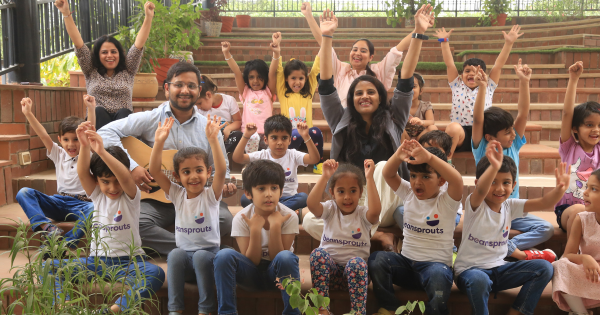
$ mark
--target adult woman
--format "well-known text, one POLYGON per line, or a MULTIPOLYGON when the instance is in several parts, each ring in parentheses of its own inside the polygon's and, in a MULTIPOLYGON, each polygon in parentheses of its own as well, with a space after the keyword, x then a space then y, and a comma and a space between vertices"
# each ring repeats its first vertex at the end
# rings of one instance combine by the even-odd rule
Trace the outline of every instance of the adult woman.
MULTIPOLYGON (((332 36, 337 26, 337 18, 327 10, 321 18, 322 43, 321 48, 321 67, 319 89, 322 111, 333 133, 330 154, 332 159, 363 165, 365 159, 372 159, 377 163, 374 176, 381 201, 382 208, 379 225, 388 226, 395 224, 392 212, 403 202, 390 190, 381 173, 384 164, 394 153, 400 145, 400 138, 408 119, 409 112, 412 102, 414 81, 413 76, 421 49, 421 39, 410 39, 407 57, 402 68, 400 77, 391 102, 387 102, 387 92, 383 84, 375 77, 368 75, 359 76, 349 87, 347 98, 347 107, 343 108, 340 95, 333 84, 332 36)), ((421 7, 415 16, 417 33, 423 34, 433 17, 431 5, 421 7)), ((322 232, 322 222, 309 213, 303 219, 304 228, 313 238, 320 239, 322 232)), ((386 250, 393 250, 393 235, 378 233, 373 236, 380 240, 386 250)), ((408 181, 408 171, 404 163, 399 171, 408 181)), ((376 232, 376 225, 371 232, 376 232)))
POLYGON ((145 19, 134 44, 126 56, 119 41, 112 37, 103 35, 94 42, 93 54, 85 44, 74 21, 67 0, 56 0, 55 5, 63 15, 67 32, 74 44, 78 61, 86 80, 87 93, 95 97, 97 103, 96 112, 96 125, 98 129, 112 121, 126 117, 133 112, 132 97, 134 77, 137 72, 143 53, 143 49, 150 32, 155 5, 151 2, 146 2, 144 7, 145 11, 145 19))

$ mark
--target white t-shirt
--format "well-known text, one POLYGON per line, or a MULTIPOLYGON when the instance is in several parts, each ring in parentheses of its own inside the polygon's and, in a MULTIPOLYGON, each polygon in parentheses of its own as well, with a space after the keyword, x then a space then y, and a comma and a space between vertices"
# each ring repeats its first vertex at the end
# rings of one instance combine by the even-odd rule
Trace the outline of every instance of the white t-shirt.
POLYGON ((500 212, 498 213, 490 209, 484 200, 479 207, 473 211, 470 202, 470 194, 465 201, 465 216, 463 224, 463 232, 462 240, 454 266, 456 276, 466 270, 472 268, 489 269, 506 264, 505 258, 508 250, 507 244, 512 220, 523 216, 524 205, 528 199, 517 199, 511 198, 502 203, 500 212))
MULTIPOLYGON (((462 77, 459 75, 456 79, 449 83, 452 93, 452 107, 450 115, 451 122, 456 122, 463 126, 473 126, 473 113, 474 105, 479 88, 471 89, 462 81, 462 77)), ((488 78, 488 84, 486 93, 485 108, 486 109, 492 106, 493 95, 497 85, 491 78, 488 78)))
POLYGON ((367 261, 370 253, 370 232, 372 225, 367 219, 366 215, 369 208, 362 206, 358 206, 352 214, 343 215, 334 200, 329 200, 321 203, 323 207, 323 212, 321 218, 324 223, 323 232, 321 242, 319 247, 326 250, 338 265, 345 265, 352 257, 360 257, 367 261))
MULTIPOLYGON (((231 235, 233 237, 250 237, 250 229, 248 225, 241 215, 243 214, 250 220, 254 214, 254 205, 251 204, 236 214, 233 220, 231 235)), ((281 229, 281 235, 292 234, 299 234, 299 227, 297 214, 292 210, 280 203, 278 203, 277 210, 284 216, 291 214, 290 218, 283 223, 281 229)), ((261 237, 262 259, 271 261, 268 248, 270 231, 264 229, 263 226, 261 233, 261 237)), ((289 250, 293 252, 293 243, 289 250)))
POLYGON ((129 256, 131 243, 138 249, 132 255, 144 255, 144 251, 141 248, 141 241, 139 233, 140 202, 141 196, 141 192, 138 188, 136 195, 132 200, 124 191, 118 199, 113 200, 101 192, 100 187, 97 185, 92 194, 88 197, 92 200, 94 205, 93 224, 94 228, 101 228, 99 240, 100 244, 96 243, 95 239, 92 240, 90 256, 105 256, 110 257, 129 256))
POLYGON ((77 195, 86 195, 85 191, 81 184, 81 182, 77 173, 77 166, 78 156, 74 157, 70 157, 68 153, 61 147, 57 143, 53 143, 51 151, 47 153, 48 158, 54 161, 57 181, 57 193, 65 193, 77 195))
MULTIPOLYGON (((449 185, 450 184, 446 181, 444 185, 440 187, 440 192, 444 191, 444 192, 448 190, 449 185)), ((462 217, 463 211, 463 207, 462 203, 459 203, 459 205, 457 213, 461 215, 462 217)))
POLYGON ((258 160, 263 160, 267 159, 275 162, 283 167, 285 174, 285 182, 282 194, 285 197, 296 195, 298 186, 297 171, 297 167, 301 165, 303 166, 307 166, 303 160, 306 153, 301 152, 294 149, 287 149, 285 155, 278 159, 272 158, 271 151, 268 147, 267 149, 250 153, 248 154, 250 162, 258 160))
POLYGON ((233 120, 232 116, 239 112, 239 107, 237 102, 235 98, 229 95, 219 93, 217 94, 223 96, 223 100, 221 104, 218 108, 214 108, 214 107, 207 111, 201 110, 197 108, 200 114, 204 116, 208 116, 208 115, 221 117, 221 123, 226 122, 232 122, 233 120))
POLYGON ((192 199, 187 199, 187 192, 185 188, 177 184, 172 182, 169 193, 166 197, 173 202, 176 214, 175 221, 175 237, 177 247, 187 251, 195 251, 220 246, 219 213, 220 197, 217 201, 212 187, 206 187, 199 195, 192 199))
POLYGON ((409 182, 402 179, 401 184, 395 193, 397 195, 404 200, 404 226, 402 227, 404 237, 401 255, 406 257, 412 260, 422 262, 440 262, 452 267, 452 258, 454 242, 453 237, 454 235, 456 215, 461 201, 454 200, 448 195, 447 191, 440 190, 437 197, 425 200, 420 200, 414 195, 409 182))

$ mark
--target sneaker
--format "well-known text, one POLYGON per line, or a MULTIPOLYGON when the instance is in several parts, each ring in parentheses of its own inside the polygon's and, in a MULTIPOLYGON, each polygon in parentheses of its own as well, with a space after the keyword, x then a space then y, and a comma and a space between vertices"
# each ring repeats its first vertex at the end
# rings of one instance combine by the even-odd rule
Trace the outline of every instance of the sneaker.
POLYGON ((313 169, 313 173, 321 175, 323 174, 323 163, 318 163, 320 164, 315 164, 313 169))
POLYGON ((556 255, 552 250, 548 249, 542 250, 544 251, 535 250, 531 249, 533 250, 526 250, 522 251, 526 254, 527 257, 526 260, 541 259, 543 259, 551 263, 555 261, 556 261, 557 256, 556 255))
POLYGON ((455 261, 457 257, 457 252, 453 252, 452 259, 452 266, 454 266, 455 261))
POLYGON ((48 223, 44 229, 43 230, 47 233, 43 233, 43 237, 46 239, 48 239, 52 238, 56 235, 60 236, 61 235, 65 232, 64 231, 56 225, 48 223))

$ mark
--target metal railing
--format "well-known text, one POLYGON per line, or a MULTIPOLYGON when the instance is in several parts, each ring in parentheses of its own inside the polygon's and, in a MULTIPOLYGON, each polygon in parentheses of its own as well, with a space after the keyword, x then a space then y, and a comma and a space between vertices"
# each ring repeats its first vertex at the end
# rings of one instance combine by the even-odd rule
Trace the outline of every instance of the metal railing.
POLYGON ((1 35, 0 42, 1 43, 0 56, 1 61, 0 66, 0 75, 13 71, 17 68, 17 59, 15 47, 16 47, 15 41, 16 35, 14 24, 16 12, 16 5, 10 0, 0 0, 0 31, 1 35))

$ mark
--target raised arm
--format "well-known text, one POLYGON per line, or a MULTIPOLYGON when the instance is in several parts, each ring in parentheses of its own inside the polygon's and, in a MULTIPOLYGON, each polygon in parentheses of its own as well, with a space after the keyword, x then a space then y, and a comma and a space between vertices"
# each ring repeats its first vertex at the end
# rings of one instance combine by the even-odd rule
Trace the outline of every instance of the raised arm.
POLYGON ((85 105, 86 105, 87 111, 87 121, 91 122, 92 126, 96 127, 96 115, 95 111, 96 105, 95 97, 87 94, 83 96, 85 105))
POLYGON ((454 28, 447 32, 444 28, 436 30, 435 35, 439 39, 445 39, 447 40, 441 43, 441 48, 444 62, 447 68, 447 72, 448 82, 452 82, 457 78, 459 74, 455 64, 449 42, 449 39, 454 28))
POLYGON ((315 164, 319 163, 320 159, 320 155, 318 150, 312 139, 309 134, 309 129, 305 122, 299 122, 297 125, 297 129, 302 138, 303 139, 308 151, 308 154, 304 156, 303 161, 306 164, 315 164))
POLYGON ((317 217, 321 217, 323 213, 323 207, 321 203, 322 198, 326 188, 328 182, 331 177, 337 170, 339 163, 332 159, 328 159, 323 164, 323 174, 319 178, 317 182, 310 192, 306 202, 309 210, 317 217))
POLYGON ((320 59, 320 80, 329 80, 333 75, 332 45, 333 35, 338 25, 338 20, 333 13, 327 8, 320 17, 320 29, 323 35, 321 40, 320 59))
POLYGON ((408 145, 408 141, 404 141, 394 154, 388 160, 383 169, 382 174, 386 182, 395 193, 401 185, 402 179, 398 173, 398 169, 401 163, 409 160, 409 156, 406 151, 408 145))
POLYGON ((88 196, 92 194, 96 186, 96 181, 90 172, 91 149, 88 137, 85 132, 89 129, 89 130, 93 130, 90 122, 84 122, 79 125, 76 131, 80 144, 80 151, 78 156, 77 165, 77 172, 83 188, 88 196))
POLYGON ((209 114, 205 131, 210 145, 213 157, 213 162, 215 169, 212 186, 216 199, 218 200, 223 192, 223 186, 225 182, 225 178, 227 169, 225 158, 220 146, 220 142, 218 136, 223 125, 219 125, 221 117, 214 116, 211 121, 211 117, 209 114))
POLYGON ((525 212, 536 211, 540 211, 549 209, 553 209, 556 203, 558 203, 563 196, 569 185, 571 171, 571 166, 563 162, 559 166, 555 171, 556 183, 556 187, 549 192, 544 194, 543 198, 530 199, 526 201, 524 209, 525 212))
POLYGON ((243 95, 245 86, 246 86, 245 82, 243 78, 243 75, 238 65, 233 57, 230 52, 231 46, 229 42, 221 42, 222 51, 227 62, 231 70, 234 74, 236 85, 240 96, 243 95))
MULTIPOLYGON (((410 43, 406 57, 402 66, 400 78, 403 79, 407 79, 412 77, 416 68, 418 61, 422 45, 422 40, 415 38, 411 38, 410 43)), ((430 21, 433 17, 433 13, 431 5, 427 4, 422 6, 416 13, 414 17, 415 23, 415 33, 420 34, 424 34, 428 28, 430 21)))
POLYGON ((379 220, 381 209, 381 203, 378 191, 374 181, 373 174, 375 170, 375 164, 373 160, 369 159, 364 161, 364 167, 366 179, 367 192, 368 200, 368 209, 366 215, 367 220, 372 224, 376 224, 379 220))
POLYGON ((170 180, 167 175, 163 173, 161 169, 162 161, 162 155, 166 139, 167 139, 174 122, 174 118, 170 117, 165 120, 164 125, 159 121, 157 129, 155 133, 155 141, 152 150, 150 158, 149 167, 149 172, 153 174, 154 179, 164 192, 169 193, 172 184, 170 180))
POLYGON ((301 12, 305 17, 312 33, 316 41, 319 45, 321 45, 322 39, 322 35, 321 30, 319 26, 314 18, 312 14, 312 10, 311 6, 309 2, 303 2, 301 8, 301 12))
POLYGON ((503 35, 504 35, 505 43, 502 50, 498 56, 494 65, 490 72, 490 78, 497 84, 498 84, 502 70, 509 56, 511 50, 514 43, 518 38, 525 33, 518 33, 522 28, 518 25, 514 25, 509 33, 502 31, 503 35))
POLYGON ((55 0, 54 4, 56 6, 63 16, 63 19, 65 23, 65 27, 69 36, 74 44, 75 48, 80 49, 84 44, 82 37, 75 23, 67 0, 55 0))
POLYGON ((256 125, 253 123, 248 123, 245 128, 245 130, 242 136, 232 155, 233 161, 240 164, 246 164, 250 162, 249 155, 245 153, 245 149, 246 145, 250 139, 251 136, 256 133, 257 129, 256 125))
POLYGON ((53 147, 54 143, 44 127, 40 123, 35 116, 32 111, 32 100, 27 97, 21 100, 22 112, 28 121, 31 127, 39 137, 49 153, 51 152, 53 147))
POLYGON ((576 98, 576 94, 577 86, 579 78, 583 72, 583 65, 582 61, 578 61, 569 67, 569 72, 570 76, 566 91, 563 111, 563 115, 561 127, 561 142, 565 142, 571 137, 572 127, 572 122, 574 109, 576 98))
POLYGON ((137 35, 134 43, 136 47, 141 50, 144 47, 149 35, 151 29, 152 21, 154 14, 155 4, 149 1, 147 1, 144 6, 145 16, 144 21, 137 35))
POLYGON ((488 145, 486 149, 486 155, 490 163, 490 165, 477 181, 475 189, 470 198, 471 207, 474 211, 479 207, 486 197, 495 178, 502 164, 503 156, 503 150, 500 143, 494 139, 488 145))
POLYGON ((474 147, 478 148, 481 141, 484 136, 483 132, 484 120, 485 100, 487 92, 487 85, 488 83, 487 76, 483 70, 480 66, 478 66, 476 75, 474 79, 478 86, 479 87, 477 96, 475 102, 473 111, 473 115, 472 138, 474 147))
POLYGON ((281 41, 282 37, 280 32, 277 32, 272 35, 272 42, 270 45, 273 54, 271 62, 269 69, 269 88, 272 94, 277 96, 278 70, 280 63, 281 53, 280 48, 281 50, 281 41))
POLYGON ((529 112, 530 104, 530 90, 529 88, 532 71, 527 64, 522 65, 522 61, 523 60, 519 59, 518 64, 514 66, 515 72, 519 78, 519 90, 518 109, 518 113, 514 123, 514 128, 518 136, 521 137, 523 136, 526 128, 527 117, 529 112))

